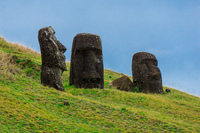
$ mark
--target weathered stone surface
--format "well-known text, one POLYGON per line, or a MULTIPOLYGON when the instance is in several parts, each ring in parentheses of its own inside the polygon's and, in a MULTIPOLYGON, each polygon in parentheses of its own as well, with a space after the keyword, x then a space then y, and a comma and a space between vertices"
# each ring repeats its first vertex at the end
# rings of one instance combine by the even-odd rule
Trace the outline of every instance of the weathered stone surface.
POLYGON ((68 101, 64 101, 63 104, 67 106, 70 106, 70 103, 68 101))
POLYGON ((140 91, 146 93, 163 93, 162 81, 161 74, 161 73, 158 67, 157 66, 157 60, 155 56, 153 54, 145 52, 139 52, 135 54, 134 53, 132 60, 132 72, 133 82, 134 86, 138 86, 140 91))
POLYGON ((70 78, 70 85, 74 85, 78 88, 99 88, 103 89, 104 87, 103 67, 102 48, 101 40, 100 36, 94 34, 86 33, 82 33, 78 34, 74 37, 71 55, 71 59, 70 78))
POLYGON ((134 89, 133 84, 129 78, 130 77, 124 76, 123 76, 119 78, 114 80, 112 83, 113 86, 120 90, 125 91, 133 91, 134 89))
POLYGON ((168 93, 172 91, 169 89, 164 90, 168 93))
POLYGON ((45 86, 53 87, 58 90, 63 91, 64 91, 64 88, 62 84, 61 77, 62 73, 67 70, 65 61, 65 57, 63 53, 67 50, 65 46, 60 43, 55 36, 55 32, 53 28, 50 26, 51 27, 46 27, 39 30, 38 34, 38 38, 40 46, 41 51, 42 63, 41 79, 41 83, 45 86))

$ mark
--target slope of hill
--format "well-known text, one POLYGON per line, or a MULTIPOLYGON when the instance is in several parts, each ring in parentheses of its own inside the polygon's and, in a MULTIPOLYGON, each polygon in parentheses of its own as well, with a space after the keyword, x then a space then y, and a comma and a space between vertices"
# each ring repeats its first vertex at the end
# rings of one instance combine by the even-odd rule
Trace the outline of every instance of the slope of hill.
MULTIPOLYGON (((200 98, 188 94, 171 88, 172 92, 161 95, 155 94, 149 94, 129 92, 125 92, 117 90, 110 85, 113 80, 122 76, 122 74, 108 70, 104 70, 105 89, 81 89, 69 85, 69 69, 70 65, 68 62, 67 65, 68 71, 63 73, 63 84, 66 92, 58 91, 52 88, 42 86, 40 82, 40 77, 41 59, 40 54, 22 46, 8 42, 2 38, 0 38, 0 132, 200 132, 200 98), (70 105, 64 105, 64 102, 69 102, 70 105)), ((164 87, 165 90, 168 87, 164 87)))

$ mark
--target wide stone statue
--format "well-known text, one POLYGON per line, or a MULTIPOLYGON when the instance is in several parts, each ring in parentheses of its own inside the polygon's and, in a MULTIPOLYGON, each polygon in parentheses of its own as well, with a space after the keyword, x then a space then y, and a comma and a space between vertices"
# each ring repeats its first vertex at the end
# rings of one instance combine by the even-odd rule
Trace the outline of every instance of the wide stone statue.
POLYGON ((74 37, 71 55, 71 59, 70 78, 70 85, 74 85, 78 88, 98 88, 103 89, 104 87, 103 65, 102 50, 102 48, 101 39, 99 35, 92 34, 88 33, 81 33, 79 34, 78 34, 74 37))
POLYGON ((134 87, 139 87, 139 89, 141 92, 148 93, 163 93, 162 81, 161 74, 161 73, 158 67, 157 66, 157 60, 155 56, 153 54, 145 52, 139 52, 135 54, 134 53, 132 60, 132 74, 134 87))
POLYGON ((53 28, 50 26, 51 27, 46 27, 39 30, 38 34, 38 38, 40 46, 41 51, 42 63, 41 79, 41 83, 45 86, 53 87, 54 88, 61 91, 64 91, 64 89, 61 78, 62 73, 67 70, 65 61, 65 57, 63 53, 67 50, 65 46, 60 43, 55 36, 55 32, 53 28))

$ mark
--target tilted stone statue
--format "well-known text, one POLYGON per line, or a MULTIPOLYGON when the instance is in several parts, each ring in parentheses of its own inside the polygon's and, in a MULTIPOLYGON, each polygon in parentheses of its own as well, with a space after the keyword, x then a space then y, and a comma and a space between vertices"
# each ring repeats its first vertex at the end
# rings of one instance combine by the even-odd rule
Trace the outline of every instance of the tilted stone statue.
POLYGON ((157 60, 155 56, 153 54, 145 52, 139 52, 135 54, 134 53, 132 60, 132 74, 134 87, 139 87, 139 89, 141 92, 148 93, 163 93, 162 81, 160 69, 157 66, 157 60))
POLYGON ((102 47, 101 40, 100 36, 94 34, 86 33, 81 33, 79 34, 78 34, 74 37, 71 55, 71 59, 70 78, 70 85, 74 85, 78 88, 99 88, 103 89, 104 87, 103 64, 102 51, 102 47))
POLYGON ((46 27, 39 30, 38 34, 38 38, 40 46, 41 51, 42 63, 41 79, 41 83, 45 86, 53 87, 54 88, 61 91, 65 91, 62 83, 61 76, 63 72, 67 70, 65 61, 65 57, 63 53, 68 49, 58 41, 54 34, 56 34, 55 33, 54 29, 50 26, 51 27, 46 27))
POLYGON ((118 89, 119 90, 125 91, 129 91, 130 92, 134 90, 133 84, 129 78, 128 76, 123 76, 119 78, 114 80, 112 83, 112 85, 118 89))

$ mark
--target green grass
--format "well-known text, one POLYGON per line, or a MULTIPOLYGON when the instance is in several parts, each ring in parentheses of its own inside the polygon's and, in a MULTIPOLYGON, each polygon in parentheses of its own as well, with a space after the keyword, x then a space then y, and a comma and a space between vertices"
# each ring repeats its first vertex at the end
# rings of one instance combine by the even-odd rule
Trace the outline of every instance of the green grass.
MULTIPOLYGON (((40 82, 40 77, 41 59, 40 54, 18 45, 9 43, 2 38, 0 38, 0 132, 72 132, 151 132, 200 132, 200 98, 171 88, 171 92, 162 95, 154 94, 149 94, 129 92, 120 91, 112 87, 111 82, 115 79, 124 75, 110 70, 104 70, 105 89, 85 89, 77 88, 69 85, 69 76, 70 64, 67 62, 67 71, 63 73, 63 84, 66 92, 58 91, 52 88, 42 86, 40 82), (67 101, 71 104, 68 106, 62 104, 67 101)), ((164 87, 165 90, 168 87, 164 87)))

